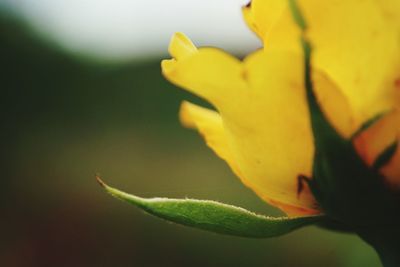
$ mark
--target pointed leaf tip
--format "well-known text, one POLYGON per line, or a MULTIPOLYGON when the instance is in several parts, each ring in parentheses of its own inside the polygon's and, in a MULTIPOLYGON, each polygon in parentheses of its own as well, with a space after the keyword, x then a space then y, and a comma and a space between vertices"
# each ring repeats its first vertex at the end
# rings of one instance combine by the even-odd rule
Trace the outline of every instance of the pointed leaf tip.
POLYGON ((273 237, 285 234, 304 226, 325 220, 325 216, 316 216, 292 218, 284 217, 280 217, 276 218, 259 215, 242 208, 208 200, 182 199, 156 198, 143 198, 120 191, 107 185, 98 177, 95 177, 98 181, 105 189, 108 193, 117 198, 125 201, 153 215, 175 223, 217 233, 244 237, 261 238, 273 237))
POLYGON ((106 185, 99 175, 97 174, 96 173, 95 178, 96 180, 100 186, 104 188, 106 185))

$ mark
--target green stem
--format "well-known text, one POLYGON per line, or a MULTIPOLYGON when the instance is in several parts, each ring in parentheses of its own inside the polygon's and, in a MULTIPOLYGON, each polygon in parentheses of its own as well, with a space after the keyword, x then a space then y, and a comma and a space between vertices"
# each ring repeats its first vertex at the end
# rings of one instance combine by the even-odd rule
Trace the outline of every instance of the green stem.
POLYGON ((368 243, 375 249, 379 256, 384 267, 395 267, 400 266, 400 229, 394 229, 386 230, 388 229, 383 229, 379 231, 365 231, 359 232, 359 235, 368 243))

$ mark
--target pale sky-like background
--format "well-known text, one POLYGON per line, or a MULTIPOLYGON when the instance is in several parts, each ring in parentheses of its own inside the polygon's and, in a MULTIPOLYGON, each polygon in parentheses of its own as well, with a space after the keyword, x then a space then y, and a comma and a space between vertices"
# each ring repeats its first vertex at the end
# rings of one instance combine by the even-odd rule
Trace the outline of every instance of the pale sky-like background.
POLYGON ((256 37, 246 26, 242 18, 241 7, 249 1, 247 0, 110 0, 0 0, 1 3, 23 17, 38 31, 70 51, 113 59, 140 58, 165 54, 171 35, 177 31, 181 31, 188 35, 197 45, 217 46, 233 53, 246 53, 260 46, 256 37))

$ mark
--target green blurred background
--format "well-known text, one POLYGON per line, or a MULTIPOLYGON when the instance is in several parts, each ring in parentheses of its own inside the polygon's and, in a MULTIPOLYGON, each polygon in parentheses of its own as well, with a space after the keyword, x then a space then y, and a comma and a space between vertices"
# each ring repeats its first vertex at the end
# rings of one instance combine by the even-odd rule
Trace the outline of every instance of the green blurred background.
POLYGON ((160 59, 168 56, 150 56, 146 59, 126 61, 122 63, 90 59, 84 55, 72 54, 61 49, 56 43, 44 39, 21 18, 3 10, 0 16, 1 104, 3 122, 1 141, 3 165, 0 190, 1 210, 0 266, 75 266, 320 266, 380 266, 376 254, 355 236, 330 232, 316 227, 307 227, 283 237, 264 240, 256 240, 219 235, 171 224, 147 215, 135 208, 110 197, 95 183, 94 174, 99 172, 110 185, 141 196, 186 197, 217 200, 237 205, 265 214, 280 214, 277 210, 265 204, 239 182, 223 161, 217 158, 205 145, 197 133, 181 128, 177 118, 178 105, 185 98, 201 104, 202 102, 165 81, 160 74, 160 59))

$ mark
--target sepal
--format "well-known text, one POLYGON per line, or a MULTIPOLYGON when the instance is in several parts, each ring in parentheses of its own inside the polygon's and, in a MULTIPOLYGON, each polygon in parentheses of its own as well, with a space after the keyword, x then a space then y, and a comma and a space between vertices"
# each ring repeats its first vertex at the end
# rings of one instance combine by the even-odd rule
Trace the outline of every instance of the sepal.
POLYGON ((395 142, 394 142, 383 151, 377 158, 373 164, 372 168, 377 171, 379 171, 379 169, 385 166, 391 160, 395 153, 397 149, 398 145, 397 141, 395 142))

